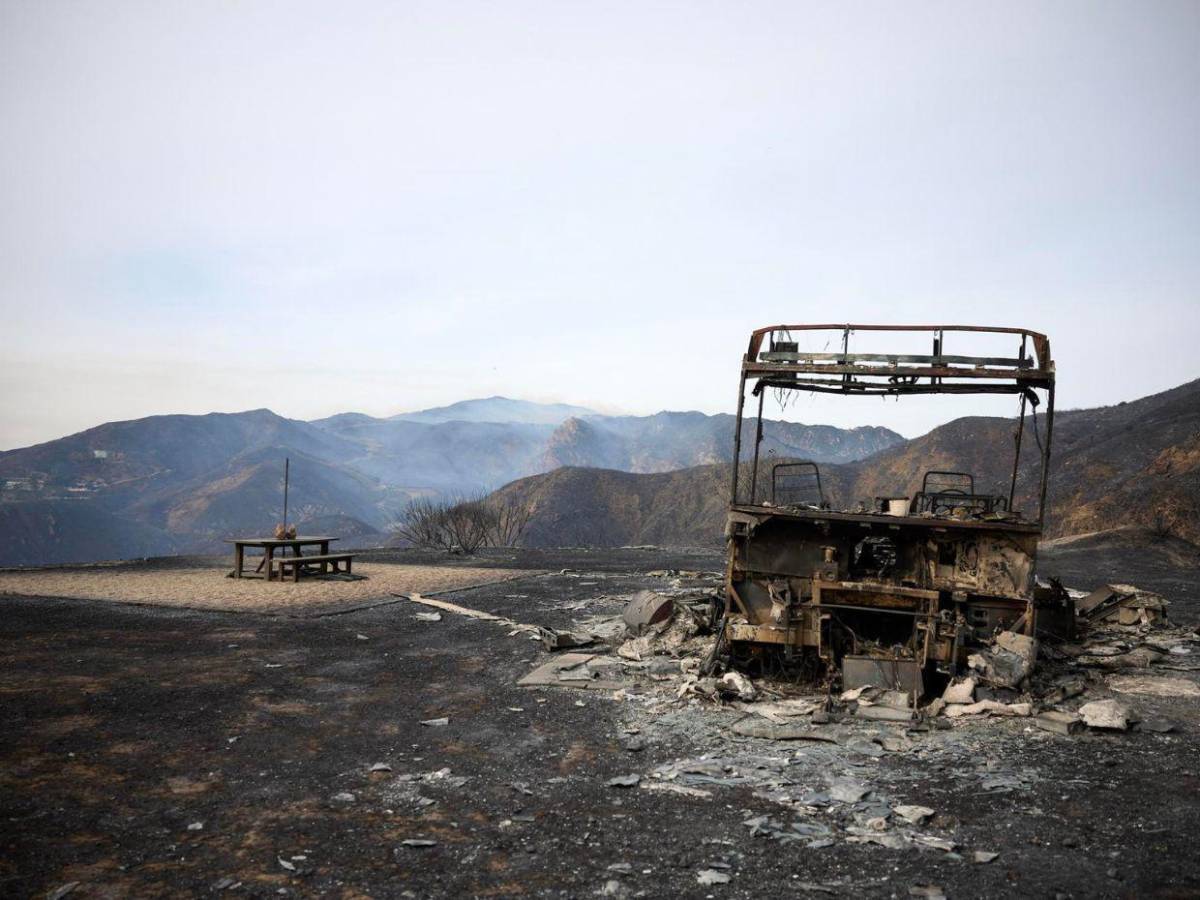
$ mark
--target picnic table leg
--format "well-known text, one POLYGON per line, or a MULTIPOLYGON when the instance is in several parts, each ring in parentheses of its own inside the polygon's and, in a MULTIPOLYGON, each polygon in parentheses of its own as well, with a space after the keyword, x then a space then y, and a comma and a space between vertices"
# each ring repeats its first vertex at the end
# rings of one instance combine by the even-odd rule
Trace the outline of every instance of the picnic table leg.
POLYGON ((242 577, 242 573, 244 561, 244 547, 240 544, 235 544, 235 568, 234 577, 239 579, 242 577))
POLYGON ((274 548, 269 545, 264 548, 264 555, 263 566, 265 566, 265 577, 268 582, 272 579, 272 561, 274 548))

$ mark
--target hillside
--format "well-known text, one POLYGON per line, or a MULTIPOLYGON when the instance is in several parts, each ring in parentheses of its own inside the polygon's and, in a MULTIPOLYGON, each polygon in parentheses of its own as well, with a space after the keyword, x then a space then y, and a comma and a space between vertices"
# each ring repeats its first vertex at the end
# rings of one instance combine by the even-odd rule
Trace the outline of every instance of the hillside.
POLYGON ((71 500, 48 500, 23 503, 0 503, 0 535, 4 535, 0 566, 33 566, 169 555, 179 551, 179 545, 171 536, 158 529, 114 515, 96 504, 71 500))
MULTIPOLYGON (((212 552, 230 535, 268 531, 281 519, 283 459, 292 459, 290 520, 306 529, 321 521, 347 521, 376 534, 386 531, 411 497, 429 494, 462 495, 486 491, 508 482, 566 464, 647 472, 671 470, 728 459, 731 454, 730 417, 668 412, 646 417, 606 417, 581 408, 494 397, 386 419, 347 412, 313 422, 290 420, 266 410, 197 416, 169 415, 107 424, 55 441, 0 454, 0 506, 69 500, 55 519, 102 511, 168 536, 184 552, 212 552), (514 421, 490 421, 499 416, 514 416, 514 421)), ((901 437, 885 429, 840 429, 783 422, 766 425, 778 447, 828 460, 853 459, 895 444, 901 437)), ((31 541, 29 548, 67 540, 51 535, 48 519, 32 517, 20 521, 35 532, 17 535, 0 530, 0 565, 39 559, 33 549, 15 551, 16 541, 31 541)), ((118 526, 111 555, 140 555, 147 541, 118 526)), ((97 522, 91 517, 68 533, 81 534, 97 522)), ((86 558, 89 544, 83 538, 73 558, 86 558)))
MULTIPOLYGON (((1170 533, 1200 544, 1200 383, 1199 379, 1150 397, 1109 407, 1056 412, 1048 497, 1047 536, 1054 537, 1135 525, 1170 533)), ((1011 450, 1015 419, 972 417, 959 419, 848 468, 853 499, 889 493, 912 494, 918 487, 924 470, 940 468, 973 472, 979 490, 1007 491, 1012 462, 1011 450)), ((1027 421, 1015 506, 1019 509, 1036 511, 1039 473, 1037 442, 1027 421)), ((1044 435, 1044 416, 1039 414, 1039 434, 1044 435)))
MULTIPOLYGON (((646 417, 576 417, 566 420, 549 438, 545 459, 546 470, 566 465, 605 467, 633 472, 663 472, 699 465, 724 462, 732 459, 735 416, 723 414, 709 415, 697 412, 662 412, 646 417)), ((763 453, 773 452, 780 457, 796 457, 831 463, 844 463, 864 458, 903 441, 902 437, 886 428, 862 427, 848 430, 827 426, 765 420, 763 453)), ((753 440, 753 425, 745 422, 742 441, 753 440)))
POLYGON ((663 473, 637 474, 605 469, 562 467, 548 473, 519 480, 500 489, 494 496, 532 507, 534 513, 520 543, 530 547, 587 546, 611 547, 644 544, 667 546, 710 546, 719 543, 727 496, 729 466, 711 465, 663 473))
MULTIPOLYGON (((1200 545, 1200 380, 1169 391, 1112 407, 1061 412, 1056 415, 1047 528, 1048 537, 1133 527, 1200 545)), ((728 466, 715 465, 672 472, 669 482, 652 475, 621 475, 606 471, 572 469, 530 478, 505 487, 501 495, 517 495, 535 504, 535 513, 525 540, 531 546, 548 546, 558 532, 587 536, 603 545, 649 543, 682 546, 720 543, 728 491, 728 466)), ((893 446, 859 462, 821 465, 823 485, 835 506, 847 507, 879 495, 912 495, 919 487, 924 472, 931 469, 970 471, 976 476, 977 489, 1007 493, 1015 419, 967 417, 946 424, 919 438, 893 446)), ((1015 504, 1018 509, 1035 510, 1039 477, 1038 454, 1031 424, 1028 420, 1015 504)), ((1045 420, 1039 415, 1039 436, 1044 436, 1045 420)))

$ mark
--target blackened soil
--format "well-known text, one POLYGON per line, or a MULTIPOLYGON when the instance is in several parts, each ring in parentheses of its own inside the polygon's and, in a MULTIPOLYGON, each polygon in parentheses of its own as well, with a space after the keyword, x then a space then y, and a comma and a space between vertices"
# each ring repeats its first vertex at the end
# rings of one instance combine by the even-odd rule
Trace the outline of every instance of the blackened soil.
MULTIPOLYGON (((719 789, 710 800, 604 786, 611 776, 642 772, 695 751, 682 733, 632 753, 621 748, 620 702, 594 692, 517 689, 515 680, 546 657, 539 646, 496 625, 446 614, 440 623, 420 623, 406 602, 329 617, 303 619, 195 612, 47 599, 0 599, 0 706, 0 896, 39 896, 75 881, 70 897, 209 896, 224 888, 237 896, 592 896, 612 879, 621 891, 648 896, 764 897, 796 894, 798 882, 830 884, 840 896, 908 896, 912 884, 938 884, 949 896, 1200 897, 1200 868, 1193 842, 1200 825, 1200 761, 1193 718, 1171 735, 1132 734, 999 742, 994 752, 1004 766, 1038 773, 1018 790, 993 795, 911 753, 877 763, 910 780, 906 799, 937 808, 936 824, 964 846, 1001 853, 990 865, 929 853, 841 843, 820 850, 751 837, 743 819, 780 811, 745 788, 719 789), (710 864, 728 866, 729 884, 701 887, 696 874, 710 864), (444 770, 451 776, 408 783, 396 778, 444 770), (404 846, 412 839, 437 841, 432 847, 404 846), (393 771, 370 773, 373 763, 387 763, 393 771), (444 716, 445 727, 419 724, 444 716)), ((592 552, 583 559, 550 553, 518 560, 520 567, 575 570, 450 595, 457 602, 545 625, 567 620, 558 603, 663 583, 639 573, 667 567, 717 569, 715 557, 592 552)))

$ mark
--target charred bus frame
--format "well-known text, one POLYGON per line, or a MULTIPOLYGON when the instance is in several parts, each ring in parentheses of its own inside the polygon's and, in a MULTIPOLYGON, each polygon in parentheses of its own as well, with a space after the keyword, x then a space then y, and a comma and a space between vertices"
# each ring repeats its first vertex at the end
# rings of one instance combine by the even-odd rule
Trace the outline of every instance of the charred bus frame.
POLYGON ((951 675, 965 660, 970 649, 1002 629, 1034 635, 1036 616, 1034 566, 1045 514, 1053 420, 1055 372, 1047 336, 1027 329, 950 325, 808 325, 763 327, 753 332, 741 367, 727 526, 728 560, 721 644, 740 664, 803 656, 843 675, 843 684, 870 683, 920 693, 931 667, 951 675), (904 396, 938 394, 1010 394, 1020 398, 1008 494, 979 494, 970 473, 928 472, 914 496, 876 498, 873 508, 833 510, 821 491, 819 466, 803 460, 772 466, 770 499, 760 498, 764 393, 769 389, 860 396, 904 396), (1044 435, 1036 434, 1041 452, 1036 521, 1014 511, 1026 420, 1044 404, 1044 435), (851 353, 855 333, 890 332, 931 338, 930 354, 851 353), (1019 345, 1015 356, 950 355, 946 339, 965 341, 984 335, 1009 337, 1019 345), (747 383, 759 401, 747 490, 742 441, 747 383), (804 502, 777 490, 780 468, 799 467, 784 477, 815 477, 816 492, 804 502), (803 351, 796 336, 815 334, 839 342, 840 351, 803 351))

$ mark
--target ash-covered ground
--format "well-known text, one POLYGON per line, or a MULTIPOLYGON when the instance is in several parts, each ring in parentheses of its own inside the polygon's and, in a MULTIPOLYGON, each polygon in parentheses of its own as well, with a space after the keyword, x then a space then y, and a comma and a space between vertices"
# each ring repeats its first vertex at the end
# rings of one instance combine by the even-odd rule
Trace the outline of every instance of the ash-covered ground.
MULTIPOLYGON (((19 597, 0 599, 5 650, 0 669, 0 894, 7 896, 330 896, 759 897, 811 893, 850 897, 937 896, 1187 897, 1200 895, 1193 837, 1200 825, 1200 698, 1179 688, 1200 681, 1188 653, 1132 675, 1167 679, 1167 690, 1119 695, 1140 718, 1170 721, 1175 730, 1051 735, 1024 718, 967 718, 938 726, 867 721, 839 712, 811 729, 829 738, 781 741, 738 734, 737 722, 772 723, 739 705, 676 692, 688 676, 660 663, 620 676, 632 685, 614 690, 518 687, 517 681, 555 655, 510 626, 429 608, 388 596, 371 608, 307 616, 212 612, 19 597)), ((521 552, 488 556, 480 565, 551 572, 436 597, 524 624, 567 629, 620 612, 624 598, 639 590, 703 589, 711 580, 648 574, 665 570, 716 572, 722 563, 715 554, 626 550, 521 552)), ((763 685, 765 702, 804 695, 796 685, 763 685)), ((1107 671, 1090 678, 1090 693, 1110 695, 1107 671)))

